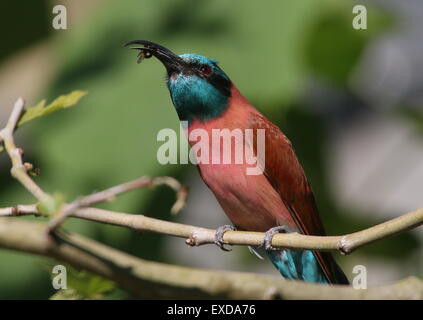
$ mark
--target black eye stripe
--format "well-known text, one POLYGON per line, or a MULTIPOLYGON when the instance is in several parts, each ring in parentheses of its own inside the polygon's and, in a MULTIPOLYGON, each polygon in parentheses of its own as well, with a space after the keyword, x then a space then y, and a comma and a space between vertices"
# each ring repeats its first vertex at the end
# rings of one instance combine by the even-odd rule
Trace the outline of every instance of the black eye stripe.
POLYGON ((187 67, 185 72, 188 74, 196 74, 210 83, 224 95, 228 97, 231 95, 231 81, 228 79, 215 72, 213 72, 213 68, 211 66, 198 63, 190 63, 187 67), (205 74, 199 69, 204 66, 209 67, 211 71, 209 74, 205 74))
POLYGON ((201 66, 200 66, 199 70, 204 74, 208 75, 209 74, 212 72, 212 68, 208 65, 203 65, 201 66))
POLYGON ((212 76, 208 78, 209 83, 210 83, 223 94, 228 97, 231 95, 231 81, 219 75, 216 75, 214 72, 212 76))

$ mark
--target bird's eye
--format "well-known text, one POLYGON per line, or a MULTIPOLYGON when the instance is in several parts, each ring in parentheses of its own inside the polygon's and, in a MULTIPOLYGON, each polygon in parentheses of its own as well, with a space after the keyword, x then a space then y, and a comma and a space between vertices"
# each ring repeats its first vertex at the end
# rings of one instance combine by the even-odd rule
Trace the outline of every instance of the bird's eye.
POLYGON ((199 69, 202 74, 206 75, 210 74, 212 70, 210 66, 206 65, 201 65, 200 69, 199 69))

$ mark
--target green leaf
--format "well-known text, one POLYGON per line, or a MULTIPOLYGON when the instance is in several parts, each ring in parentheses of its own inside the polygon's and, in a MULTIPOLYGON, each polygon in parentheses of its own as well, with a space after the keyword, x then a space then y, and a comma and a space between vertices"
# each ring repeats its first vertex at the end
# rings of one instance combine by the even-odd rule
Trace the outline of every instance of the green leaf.
POLYGON ((40 102, 35 106, 26 110, 19 122, 18 127, 23 125, 23 124, 56 111, 62 109, 70 107, 76 104, 81 98, 87 94, 87 91, 76 90, 66 95, 62 95, 57 98, 51 103, 45 107, 46 100, 45 99, 40 102))
POLYGON ((54 300, 64 300, 87 299, 98 299, 104 297, 106 294, 111 292, 116 289, 116 284, 112 281, 84 270, 79 270, 71 266, 66 264, 67 276, 67 289, 62 289, 58 291, 49 299, 54 300))

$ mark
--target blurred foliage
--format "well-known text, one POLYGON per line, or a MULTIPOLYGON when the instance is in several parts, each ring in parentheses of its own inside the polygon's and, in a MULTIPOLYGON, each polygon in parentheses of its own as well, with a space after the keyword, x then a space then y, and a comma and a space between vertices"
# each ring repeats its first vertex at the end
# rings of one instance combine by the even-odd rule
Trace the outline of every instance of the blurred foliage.
MULTIPOLYGON (((55 31, 52 40, 55 53, 60 62, 56 76, 48 91, 41 95, 51 98, 77 87, 90 92, 72 112, 55 113, 27 127, 30 134, 24 147, 31 162, 43 169, 38 181, 49 192, 61 191, 69 199, 120 183, 147 174, 151 176, 172 175, 183 181, 193 166, 180 165, 162 166, 156 160, 157 132, 163 128, 171 128, 179 132, 179 124, 163 79, 164 70, 160 63, 152 59, 138 67, 134 52, 122 47, 123 43, 136 39, 147 39, 162 44, 177 53, 194 52, 221 60, 221 66, 247 97, 274 122, 281 126, 292 140, 314 188, 329 233, 334 234, 353 231, 376 222, 369 216, 368 221, 357 221, 350 217, 347 224, 342 222, 345 217, 338 210, 327 185, 327 176, 324 164, 326 128, 325 122, 307 109, 301 98, 304 87, 311 78, 321 78, 346 91, 348 78, 367 43, 389 25, 389 17, 375 7, 367 6, 372 27, 364 32, 352 30, 352 2, 333 0, 270 1, 216 0, 212 1, 190 0, 126 0, 122 1, 98 1, 94 9, 65 31, 55 31)), ((52 291, 49 283, 34 264, 32 256, 0 251, 0 298, 27 297, 49 297, 52 291)), ((142 257, 171 263, 162 253, 163 237, 159 235, 142 235, 120 228, 71 219, 65 227, 142 257)), ((121 211, 145 214, 164 219, 175 219, 168 214, 174 198, 174 193, 164 187, 153 191, 143 190, 124 195, 103 207, 121 211)), ((8 167, 3 167, 0 200, 3 206, 32 200, 17 183, 7 177, 8 167)), ((405 255, 410 254, 416 247, 395 251, 405 255)))
POLYGON ((39 41, 47 38, 51 32, 49 16, 51 11, 48 0, 39 0, 35 1, 29 0, 24 0, 20 1, 0 1, 0 25, 1 39, 0 62, 17 51, 25 48, 39 41))
POLYGON ((376 34, 378 34, 392 24, 391 17, 378 11, 374 8, 368 6, 368 30, 365 32, 359 32, 351 27, 351 23, 344 23, 351 20, 352 16, 350 10, 345 10, 346 7, 351 8, 351 6, 341 2, 329 6, 325 6, 320 9, 320 18, 311 32, 310 41, 307 42, 305 50, 307 57, 309 72, 336 86, 346 86, 350 75, 354 68, 355 64, 367 42, 376 34))
POLYGON ((423 135, 423 112, 421 109, 414 106, 409 106, 407 107, 401 108, 398 113, 398 115, 408 120, 419 133, 421 135, 423 135))

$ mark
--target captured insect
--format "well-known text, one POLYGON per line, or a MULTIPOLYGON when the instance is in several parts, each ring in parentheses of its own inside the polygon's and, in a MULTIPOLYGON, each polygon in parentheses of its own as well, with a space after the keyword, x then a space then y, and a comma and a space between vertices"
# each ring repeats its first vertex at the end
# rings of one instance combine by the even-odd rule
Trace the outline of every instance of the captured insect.
POLYGON ((141 48, 138 54, 137 59, 137 64, 139 64, 145 59, 151 58, 152 57, 152 53, 151 52, 146 50, 142 50, 142 48, 141 48))
POLYGON ((159 60, 165 59, 169 59, 173 58, 176 59, 180 59, 176 55, 164 47, 149 41, 143 40, 136 40, 125 43, 123 46, 138 45, 130 49, 140 50, 137 56, 137 64, 141 63, 145 59, 151 58, 153 55, 159 58, 159 60))

